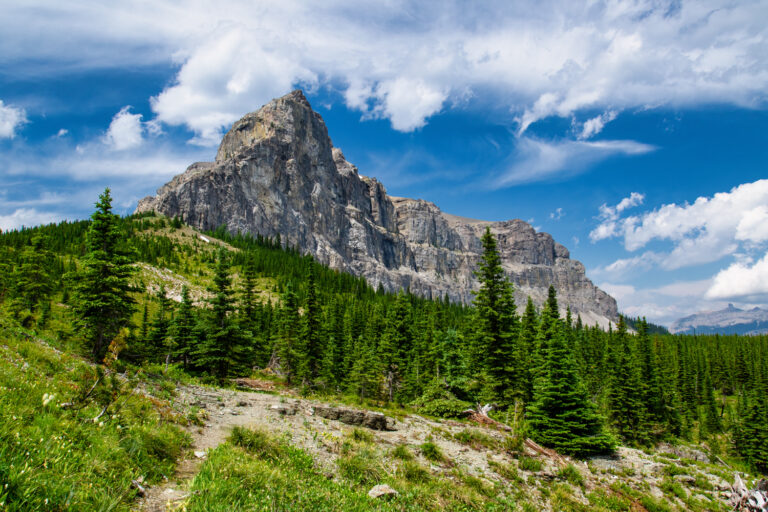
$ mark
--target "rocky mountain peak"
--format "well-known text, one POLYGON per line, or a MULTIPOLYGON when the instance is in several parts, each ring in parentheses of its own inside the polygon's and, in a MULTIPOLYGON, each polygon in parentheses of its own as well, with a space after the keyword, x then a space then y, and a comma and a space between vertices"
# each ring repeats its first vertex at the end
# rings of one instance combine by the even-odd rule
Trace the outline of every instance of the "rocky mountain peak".
POLYGON ((470 302, 478 285, 474 272, 483 252, 480 239, 487 226, 496 235, 504 269, 515 285, 517 302, 522 305, 529 295, 538 305, 544 304, 550 284, 556 287, 562 308, 568 306, 587 323, 606 325, 617 318, 616 301, 586 278, 582 263, 570 259, 569 251, 546 233, 537 232, 520 218, 496 223, 446 214, 430 201, 389 196, 380 181, 362 175, 331 142, 323 119, 312 108, 301 91, 294 91, 237 120, 224 137, 214 163, 196 163, 159 189, 157 195, 140 200, 137 211, 154 210, 169 216, 180 216, 189 224, 201 229, 213 229, 224 224, 233 232, 248 232, 270 237, 280 234, 282 241, 301 248, 329 266, 366 277, 370 284, 394 291, 405 287, 417 294, 435 297, 447 295, 453 300, 470 302))
POLYGON ((246 115, 235 123, 225 135, 219 147, 216 158, 216 162, 222 162, 245 154, 261 140, 272 138, 290 143, 300 143, 309 139, 322 142, 328 140, 330 149, 330 142, 325 124, 320 115, 313 111, 310 104, 301 90, 296 90, 286 95, 273 100, 257 111, 246 115))

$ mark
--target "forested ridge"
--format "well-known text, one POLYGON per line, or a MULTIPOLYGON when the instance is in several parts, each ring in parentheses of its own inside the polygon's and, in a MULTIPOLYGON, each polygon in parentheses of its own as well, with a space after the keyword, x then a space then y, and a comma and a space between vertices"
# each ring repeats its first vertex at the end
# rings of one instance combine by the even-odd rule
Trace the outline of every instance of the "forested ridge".
POLYGON ((371 288, 363 279, 326 268, 277 240, 227 233, 223 226, 203 240, 178 220, 146 214, 122 218, 112 214, 109 191, 102 195, 91 221, 66 222, 0 234, 0 298, 4 312, 25 327, 55 334, 98 362, 114 354, 117 365, 166 364, 214 382, 267 370, 307 393, 354 396, 358 399, 408 405, 434 416, 452 417, 477 404, 494 404, 493 418, 523 427, 534 440, 568 455, 583 456, 611 451, 618 443, 641 446, 678 438, 705 443, 713 455, 740 459, 762 473, 768 471, 768 336, 672 336, 650 328, 643 319, 632 319, 632 333, 623 318, 607 332, 561 312, 554 287, 541 311, 532 304, 514 304, 511 286, 501 270, 493 236, 488 231, 483 239, 484 257, 478 273, 482 285, 472 305, 453 304, 442 298, 424 299, 403 291, 395 295, 371 288), (169 270, 186 280, 178 303, 168 298, 164 287, 150 294, 136 263, 169 270), (200 297, 193 297, 192 288, 206 290, 200 297))

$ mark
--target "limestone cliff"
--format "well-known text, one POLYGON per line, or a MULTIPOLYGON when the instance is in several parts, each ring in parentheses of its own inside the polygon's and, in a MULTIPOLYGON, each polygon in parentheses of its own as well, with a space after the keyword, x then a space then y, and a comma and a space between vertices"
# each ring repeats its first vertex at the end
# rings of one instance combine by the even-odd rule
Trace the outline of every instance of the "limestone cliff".
POLYGON ((340 149, 333 147, 322 119, 311 107, 301 91, 294 91, 237 121, 223 139, 214 162, 194 164, 158 190, 157 196, 141 199, 136 212, 154 210, 169 216, 181 216, 188 224, 203 229, 213 229, 225 223, 231 232, 241 231, 273 237, 279 234, 284 242, 301 248, 329 266, 364 276, 371 285, 393 290, 409 287, 413 293, 435 297, 447 294, 451 299, 469 302, 478 284, 473 273, 481 254, 480 237, 488 225, 497 237, 504 268, 515 285, 517 302, 522 305, 529 294, 538 305, 543 304, 550 283, 556 287, 562 308, 568 305, 587 322, 605 324, 617 317, 616 301, 586 278, 582 263, 570 259, 568 249, 519 219, 500 222, 488 222, 447 215, 431 202, 388 196, 381 182, 361 175, 355 166, 347 162, 340 149))

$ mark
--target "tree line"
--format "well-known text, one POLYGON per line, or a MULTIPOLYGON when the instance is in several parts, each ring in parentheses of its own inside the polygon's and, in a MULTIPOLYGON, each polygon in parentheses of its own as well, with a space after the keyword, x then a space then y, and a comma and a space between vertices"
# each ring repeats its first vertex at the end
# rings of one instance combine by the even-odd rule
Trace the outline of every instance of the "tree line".
POLYGON ((607 330, 582 324, 581 318, 561 309, 553 286, 540 311, 530 300, 518 311, 511 284, 504 274, 493 235, 488 230, 482 238, 484 253, 477 272, 481 285, 471 306, 452 303, 445 298, 426 300, 403 290, 395 295, 371 288, 363 279, 324 267, 295 248, 285 248, 280 240, 216 230, 208 235, 224 241, 235 250, 205 250, 155 233, 154 228, 180 229, 179 219, 166 220, 149 214, 121 218, 113 214, 108 189, 100 198, 92 219, 0 234, 0 298, 8 311, 29 327, 44 329, 50 320, 53 302, 78 326, 77 334, 95 360, 102 361, 111 341, 128 326, 122 358, 124 364, 174 364, 188 372, 215 380, 250 374, 256 369, 270 368, 292 384, 313 392, 352 394, 364 399, 416 405, 430 415, 455 416, 476 403, 494 403, 497 419, 520 421, 536 441, 570 455, 583 456, 612 450, 618 442, 642 446, 674 437, 707 441, 714 452, 734 451, 760 470, 768 472, 768 336, 671 336, 649 326, 644 319, 632 319, 632 332, 623 318, 607 330), (170 301, 163 286, 152 296, 135 286, 137 261, 167 267, 184 276, 207 269, 211 285, 204 305, 194 305, 190 288, 182 288, 180 302, 170 301))

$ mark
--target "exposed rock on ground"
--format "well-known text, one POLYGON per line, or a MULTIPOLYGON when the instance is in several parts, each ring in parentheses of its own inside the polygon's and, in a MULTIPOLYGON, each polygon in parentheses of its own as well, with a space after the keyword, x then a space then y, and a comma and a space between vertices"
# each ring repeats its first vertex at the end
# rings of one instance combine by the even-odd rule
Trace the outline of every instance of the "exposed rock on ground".
POLYGON ((474 273, 482 251, 480 239, 487 226, 496 235, 503 266, 515 286, 517 303, 522 304, 528 295, 540 306, 546 298, 548 286, 555 285, 562 308, 568 306, 588 324, 605 324, 617 318, 616 301, 586 278, 584 265, 570 258, 569 251, 546 233, 537 232, 527 223, 518 219, 500 222, 489 222, 448 215, 428 201, 387 196, 384 186, 375 179, 360 175, 339 149, 333 147, 324 123, 300 91, 294 91, 237 121, 222 140, 215 162, 196 163, 158 190, 157 196, 141 199, 136 212, 155 211, 172 217, 179 216, 187 223, 204 231, 225 224, 230 232, 246 232, 274 238, 279 234, 284 245, 297 246, 329 266, 363 276, 372 284, 392 291, 407 288, 420 295, 470 302, 478 283, 474 273))

